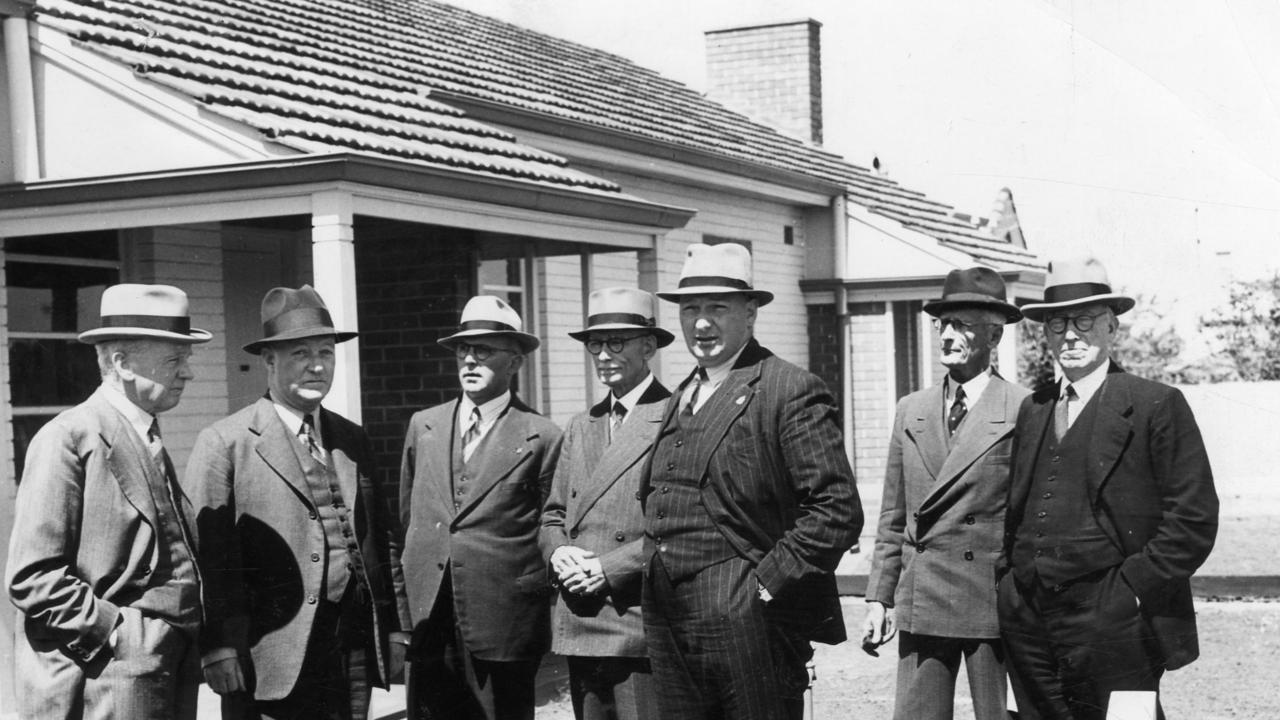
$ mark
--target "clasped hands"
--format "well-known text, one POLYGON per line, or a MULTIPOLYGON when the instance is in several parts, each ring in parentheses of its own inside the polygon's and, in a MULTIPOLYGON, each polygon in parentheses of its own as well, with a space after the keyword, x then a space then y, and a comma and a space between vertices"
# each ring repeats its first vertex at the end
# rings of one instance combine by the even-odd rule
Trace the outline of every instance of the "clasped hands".
POLYGON ((560 586, 576 595, 594 595, 605 591, 608 584, 600 559, 594 552, 570 545, 564 545, 556 549, 552 554, 550 560, 552 569, 560 586))

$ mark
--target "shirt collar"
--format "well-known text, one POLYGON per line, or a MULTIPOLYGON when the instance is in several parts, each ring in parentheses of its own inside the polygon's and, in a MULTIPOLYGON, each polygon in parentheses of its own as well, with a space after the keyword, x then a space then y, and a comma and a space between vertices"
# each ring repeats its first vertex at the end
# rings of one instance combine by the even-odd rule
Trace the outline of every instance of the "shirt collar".
MULTIPOLYGON (((506 410, 512 399, 512 394, 510 390, 478 406, 481 417, 481 426, 487 428, 506 410)), ((464 392, 461 399, 461 403, 458 412, 459 427, 464 429, 469 425, 472 408, 478 407, 464 392)))
MULTIPOLYGON (((305 413, 277 401, 269 395, 276 413, 284 423, 291 435, 299 435, 305 418, 305 413)), ((317 410, 310 413, 313 417, 315 439, 318 444, 320 433, 320 414, 317 410)))
POLYGON ((1105 380, 1110 368, 1110 361, 1108 360, 1084 377, 1077 381, 1068 381, 1064 375, 1060 387, 1059 398, 1068 383, 1073 386, 1082 406, 1089 401, 1094 394, 1098 391, 1105 380))
POLYGON ((705 384, 714 387, 718 387, 735 367, 739 357, 746 348, 746 343, 726 361, 712 368, 706 368, 706 373, 709 380, 705 384))
POLYGON ((156 417, 143 410, 135 404, 119 389, 109 384, 101 386, 106 390, 105 397, 112 407, 122 414, 128 423, 146 444, 150 441, 149 434, 151 425, 156 417))
POLYGON ((651 371, 646 376, 637 386, 620 398, 613 397, 612 392, 610 395, 611 401, 610 410, 618 403, 621 403, 628 413, 632 411, 640 399, 655 379, 651 371))
POLYGON ((992 376, 992 369, 988 367, 966 382, 958 384, 947 375, 946 382, 945 400, 948 406, 953 404, 957 386, 964 388, 967 407, 973 407, 989 384, 992 376))

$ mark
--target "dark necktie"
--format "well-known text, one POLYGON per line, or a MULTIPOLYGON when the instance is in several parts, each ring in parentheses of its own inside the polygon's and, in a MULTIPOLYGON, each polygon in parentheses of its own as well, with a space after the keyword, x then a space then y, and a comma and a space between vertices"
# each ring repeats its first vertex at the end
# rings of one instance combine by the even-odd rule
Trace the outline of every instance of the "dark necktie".
POLYGON ((319 445, 315 438, 314 423, 314 416, 309 413, 304 417, 303 423, 299 431, 300 439, 307 448, 312 457, 323 466, 327 465, 326 457, 324 451, 319 445))
POLYGON ((612 409, 610 427, 610 440, 614 437, 619 427, 624 420, 627 413, 626 407, 619 401, 615 401, 612 409))
POLYGON ((1078 399, 1078 395, 1073 385, 1067 383, 1055 406, 1055 435, 1057 440, 1061 441, 1070 426, 1070 403, 1078 399))
POLYGON ((949 435, 954 435, 963 419, 967 413, 967 408, 965 402, 965 391, 961 385, 956 388, 955 398, 948 415, 948 429, 949 435))
POLYGON ((703 383, 708 381, 708 377, 705 368, 699 367, 694 378, 693 387, 688 397, 688 400, 682 411, 683 416, 691 417, 695 412, 701 388, 703 383))
POLYGON ((176 482, 176 478, 173 475, 172 466, 162 442, 162 438, 157 418, 154 418, 148 430, 148 448, 154 464, 168 483, 176 482))
POLYGON ((463 453, 464 461, 469 459, 480 439, 481 414, 478 407, 473 407, 470 417, 471 421, 463 436, 463 453))

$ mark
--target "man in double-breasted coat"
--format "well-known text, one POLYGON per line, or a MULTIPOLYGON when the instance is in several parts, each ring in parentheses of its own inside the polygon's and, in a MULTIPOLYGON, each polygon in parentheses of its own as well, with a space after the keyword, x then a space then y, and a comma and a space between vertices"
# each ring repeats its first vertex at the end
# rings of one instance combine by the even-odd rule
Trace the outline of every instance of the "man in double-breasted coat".
POLYGON ((546 564, 537 546, 541 508, 546 498, 559 451, 560 428, 521 402, 510 388, 526 354, 538 348, 538 338, 523 331, 519 314, 499 297, 478 295, 465 304, 458 332, 439 341, 456 355, 462 398, 415 413, 407 430, 401 469, 400 508, 406 533, 404 561, 412 634, 407 692, 410 718, 532 719, 536 671, 549 645, 550 586, 546 564))
POLYGON ((634 288, 605 288, 589 295, 587 328, 569 335, 583 342, 601 380, 611 390, 604 400, 568 421, 549 499, 543 513, 540 545, 551 566, 561 594, 553 612, 553 651, 568 657, 571 697, 578 720, 657 720, 640 607, 643 564, 643 515, 636 495, 642 471, 670 393, 651 373, 648 363, 658 349, 671 343, 675 336, 655 324, 656 300, 651 294, 634 288))
POLYGON ((1006 301, 1004 281, 992 269, 977 267, 949 272, 940 299, 924 304, 939 330, 940 359, 948 374, 941 383, 908 395, 899 402, 891 437, 876 544, 868 585, 864 640, 871 645, 883 644, 900 629, 895 720, 950 720, 953 715, 956 677, 964 661, 977 720, 1006 720, 1006 677, 996 611, 995 572, 1001 548, 1012 438, 1018 407, 1028 391, 1003 379, 991 369, 991 361, 1003 335, 1004 325, 1022 319, 1018 309, 1006 301))

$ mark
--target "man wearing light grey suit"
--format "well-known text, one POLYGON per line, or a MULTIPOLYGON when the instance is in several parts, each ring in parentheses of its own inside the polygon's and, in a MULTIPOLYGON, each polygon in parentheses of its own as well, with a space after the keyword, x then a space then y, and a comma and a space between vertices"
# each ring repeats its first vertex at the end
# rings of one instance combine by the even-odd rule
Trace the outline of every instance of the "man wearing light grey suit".
POLYGON ((950 271, 945 281, 942 298, 924 305, 939 330, 941 361, 949 373, 942 383, 906 396, 899 403, 891 439, 877 538, 867 592, 868 612, 864 625, 864 644, 868 647, 885 643, 900 629, 895 720, 949 720, 953 717, 955 684, 962 658, 965 662, 977 720, 1003 720, 1006 716, 1005 672, 996 611, 995 570, 1001 549, 1012 437, 1019 404, 1029 391, 1004 380, 990 368, 991 358, 1001 339, 1004 324, 1018 322, 1022 313, 1005 299, 1005 286, 999 275, 986 267, 950 271))
POLYGON ((644 560, 644 517, 636 495, 644 465, 671 394, 652 374, 647 365, 657 350, 673 342, 673 334, 655 325, 655 298, 649 292, 619 287, 595 291, 589 296, 587 328, 569 335, 583 342, 599 377, 611 390, 606 399, 568 421, 549 499, 543 512, 540 546, 551 565, 561 595, 552 618, 554 652, 568 657, 571 694, 575 715, 580 720, 657 720, 657 711, 646 652, 640 603, 644 560))
POLYGON ((11 599, 21 614, 14 639, 17 711, 20 718, 159 718, 194 719, 199 681, 199 658, 196 643, 201 621, 201 585, 195 562, 191 506, 176 483, 173 466, 163 445, 156 415, 176 407, 192 374, 188 362, 193 344, 209 341, 210 333, 190 327, 186 294, 171 286, 126 284, 106 288, 101 301, 102 327, 81 333, 79 341, 95 345, 103 385, 86 401, 51 420, 32 438, 17 495, 6 582, 11 599))

